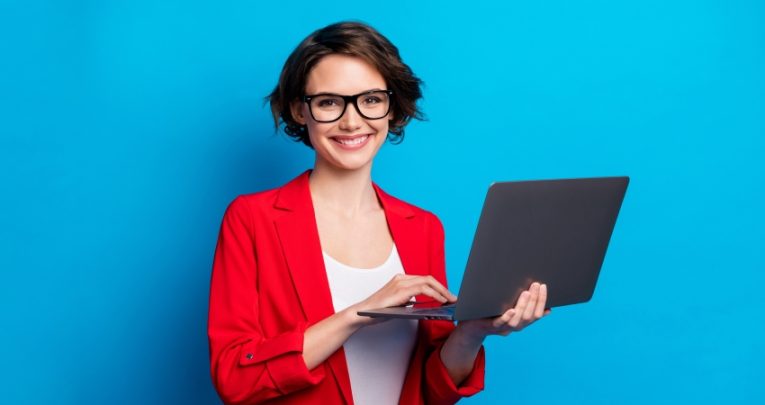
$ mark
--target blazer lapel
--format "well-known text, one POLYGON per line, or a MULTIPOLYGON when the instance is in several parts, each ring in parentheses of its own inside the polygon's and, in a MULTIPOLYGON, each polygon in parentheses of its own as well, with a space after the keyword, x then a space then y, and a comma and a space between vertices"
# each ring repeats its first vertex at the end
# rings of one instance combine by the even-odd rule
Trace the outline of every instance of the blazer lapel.
POLYGON ((323 260, 320 242, 308 185, 308 171, 282 187, 276 202, 277 208, 288 210, 289 213, 278 218, 274 221, 287 265, 300 302, 309 324, 315 323, 333 314, 334 310, 323 260))
MULTIPOLYGON (((302 174, 281 188, 276 203, 276 208, 289 211, 286 215, 281 216, 274 221, 293 284, 296 290, 302 308, 309 324, 314 324, 334 314, 334 310, 312 203, 308 180, 309 170, 302 174)), ((351 386, 344 352, 342 347, 327 360, 343 395, 346 403, 352 403, 351 386)))
POLYGON ((429 274, 428 266, 427 247, 424 243, 423 234, 424 228, 418 229, 418 224, 420 221, 415 220, 416 216, 415 211, 409 206, 397 199, 387 194, 375 184, 373 184, 379 199, 381 201, 392 236, 400 257, 405 273, 411 275, 425 275, 429 274))

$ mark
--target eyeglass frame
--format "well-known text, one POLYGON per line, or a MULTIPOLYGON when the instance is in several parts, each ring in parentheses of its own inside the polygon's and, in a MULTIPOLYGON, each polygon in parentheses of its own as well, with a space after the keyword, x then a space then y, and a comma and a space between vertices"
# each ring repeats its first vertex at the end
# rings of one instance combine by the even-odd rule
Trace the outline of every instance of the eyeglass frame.
POLYGON ((330 123, 335 122, 341 119, 345 113, 349 104, 353 104, 359 115, 365 119, 374 120, 385 118, 390 112, 391 104, 390 96, 394 93, 392 90, 383 90, 378 89, 374 90, 369 90, 353 95, 342 95, 334 93, 319 93, 311 95, 302 95, 302 101, 307 103, 309 108, 309 112, 314 121, 321 123, 330 123), (315 118, 310 101, 314 98, 320 96, 335 96, 343 99, 344 103, 343 110, 335 120, 319 120, 315 118), (380 92, 386 93, 389 97, 387 110, 383 116, 376 118, 371 118, 362 113, 357 103, 359 96, 372 93, 378 93, 380 92))

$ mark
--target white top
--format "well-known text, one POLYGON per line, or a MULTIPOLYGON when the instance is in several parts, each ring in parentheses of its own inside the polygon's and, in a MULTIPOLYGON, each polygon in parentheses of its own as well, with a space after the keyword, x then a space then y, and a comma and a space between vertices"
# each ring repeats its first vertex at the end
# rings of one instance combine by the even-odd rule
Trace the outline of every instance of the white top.
MULTIPOLYGON (((359 405, 372 404, 398 404, 399 398, 414 346, 416 342, 417 320, 394 319, 361 328, 345 342, 344 347, 350 379, 354 403, 359 405)), ((389 257, 382 265, 371 269, 362 269, 349 266, 339 262, 327 254, 323 253, 334 308, 336 312, 340 311, 367 298, 383 286, 395 275, 404 272, 395 244, 389 257)))

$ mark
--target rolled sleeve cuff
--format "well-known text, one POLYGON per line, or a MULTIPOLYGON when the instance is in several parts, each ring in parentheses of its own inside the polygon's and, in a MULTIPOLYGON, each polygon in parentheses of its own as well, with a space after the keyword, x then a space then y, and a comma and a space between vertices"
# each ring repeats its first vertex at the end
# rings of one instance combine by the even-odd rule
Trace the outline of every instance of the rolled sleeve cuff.
POLYGON ((243 345, 240 357, 240 367, 258 363, 264 363, 269 374, 278 390, 284 395, 319 383, 324 377, 325 373, 323 363, 312 370, 308 369, 303 356, 303 349, 305 325, 302 325, 294 330, 256 343, 252 341, 243 345))
POLYGON ((460 385, 456 386, 449 375, 445 365, 443 363, 440 356, 441 347, 440 346, 430 355, 426 365, 428 384, 435 398, 440 398, 448 402, 455 402, 461 398, 471 396, 483 390, 484 386, 485 356, 485 351, 483 345, 479 350, 470 373, 460 385))

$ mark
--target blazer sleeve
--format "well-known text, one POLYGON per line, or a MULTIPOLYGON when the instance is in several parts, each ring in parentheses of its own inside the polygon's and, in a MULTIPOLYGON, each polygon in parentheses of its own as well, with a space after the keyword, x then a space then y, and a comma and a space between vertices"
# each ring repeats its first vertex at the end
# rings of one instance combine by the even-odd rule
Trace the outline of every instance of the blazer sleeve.
MULTIPOLYGON (((471 396, 483 390, 484 386, 485 360, 485 353, 483 345, 475 359, 473 369, 460 386, 456 386, 450 377, 446 368, 441 359, 440 353, 444 343, 455 327, 453 323, 448 321, 421 321, 421 331, 425 346, 424 387, 425 400, 429 404, 453 404, 463 397, 471 396)), ((440 221, 435 215, 431 214, 429 228, 430 233, 431 273, 439 282, 446 286, 444 239, 444 230, 440 221)))
POLYGON ((244 197, 238 196, 228 207, 224 215, 214 256, 210 292, 208 320, 208 332, 212 381, 219 395, 225 403, 238 404, 255 403, 290 393, 319 383, 324 377, 324 364, 308 371, 302 355, 304 334, 307 325, 299 324, 295 328, 273 336, 265 336, 260 326, 257 285, 259 272, 255 248, 253 215, 244 197))

